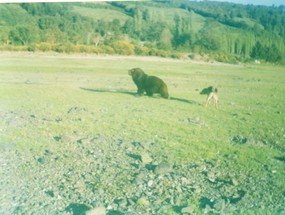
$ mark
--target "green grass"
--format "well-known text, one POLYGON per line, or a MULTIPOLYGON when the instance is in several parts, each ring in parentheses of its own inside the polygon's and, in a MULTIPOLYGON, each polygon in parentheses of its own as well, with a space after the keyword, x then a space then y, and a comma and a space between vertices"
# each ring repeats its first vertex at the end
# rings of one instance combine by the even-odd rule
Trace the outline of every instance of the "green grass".
POLYGON ((180 16, 178 17, 183 18, 188 21, 189 21, 191 25, 191 29, 192 33, 198 33, 199 30, 204 26, 205 22, 205 18, 196 13, 193 12, 189 12, 183 9, 168 8, 164 8, 146 7, 149 11, 151 18, 155 21, 159 22, 163 20, 170 26, 176 26, 175 20, 174 16, 180 16))
POLYGON ((152 60, 154 58, 105 58, 66 56, 62 55, 56 56, 17 54, 1 54, 0 85, 1 144, 15 144, 19 151, 28 151, 32 149, 35 153, 46 148, 58 150, 68 147, 68 139, 74 133, 80 133, 84 136, 103 136, 108 140, 122 140, 130 142, 135 141, 155 144, 153 153, 157 156, 165 156, 173 163, 189 163, 201 160, 218 160, 230 171, 241 171, 257 179, 267 174, 272 174, 272 178, 276 181, 276 192, 284 189, 284 162, 277 159, 285 155, 284 128, 285 123, 284 112, 285 102, 284 98, 285 90, 284 82, 285 78, 284 67, 268 65, 234 65, 193 63, 185 61, 152 60), (126 71, 133 67, 141 67, 147 74, 160 76, 167 83, 172 99, 167 100, 157 97, 152 98, 133 96, 137 89, 126 71), (198 94, 200 90, 211 85, 219 86, 219 110, 211 106, 205 109, 204 104, 206 96, 198 94), (247 142, 243 144, 233 142, 234 137, 247 138, 247 142), (58 144, 56 140, 57 135, 66 138, 66 144, 58 144), (269 167, 270 173, 264 170, 265 166, 269 167))
MULTIPOLYGON (((281 116, 282 112, 284 89, 283 85, 284 75, 281 67, 261 66, 202 65, 179 61, 175 62, 151 61, 146 64, 143 60, 90 59, 62 57, 58 58, 39 57, 35 58, 15 56, 17 57, 1 57, 1 75, 2 79, 1 89, 2 111, 25 111, 29 114, 41 115, 49 114, 53 117, 66 115, 67 111, 73 107, 80 107, 89 109, 96 113, 96 118, 119 133, 113 134, 107 130, 105 134, 131 138, 145 141, 155 138, 154 134, 160 137, 156 140, 164 142, 162 136, 169 140, 165 142, 166 149, 171 142, 178 148, 185 147, 196 151, 190 143, 197 143, 196 147, 210 142, 221 146, 213 151, 223 150, 224 146, 230 146, 229 140, 232 136, 240 134, 260 140, 267 136, 268 141, 275 138, 275 133, 280 133, 284 120, 281 116), (131 95, 112 91, 136 91, 135 85, 127 74, 127 70, 133 67, 141 67, 148 73, 162 77, 168 85, 171 96, 177 98, 176 100, 165 100, 157 98, 137 98, 131 95), (210 85, 215 85, 219 87, 220 109, 216 111, 212 108, 205 109, 202 105, 206 97, 199 94, 199 90, 210 85), (131 131, 131 136, 122 135, 121 126, 131 131), (187 122, 189 118, 199 118, 197 125, 187 122), (101 92, 91 91, 101 89, 111 92, 101 92), (273 132, 269 137, 269 131, 273 132), (134 122, 138 121, 139 126, 134 122), (142 132, 145 128, 147 132, 142 132)), ((85 126, 88 131, 102 133, 100 128, 87 121, 85 126)), ((208 151, 214 150, 211 145, 207 145, 208 151)), ((279 146, 284 150, 285 146, 279 146)))
MULTIPOLYGON (((167 24, 171 26, 175 26, 175 22, 174 18, 176 14, 183 18, 190 20, 191 24, 191 30, 193 33, 197 33, 203 26, 205 23, 205 18, 193 12, 188 12, 182 9, 168 8, 164 8, 146 7, 149 11, 152 20, 155 21, 160 22, 161 20, 165 20, 167 24)), ((80 14, 80 15, 92 18, 95 20, 103 20, 109 22, 113 21, 115 19, 119 19, 122 25, 127 19, 133 18, 119 11, 109 9, 97 8, 89 8, 82 6, 73 6, 73 12, 80 14), (109 12, 112 11, 111 13, 109 12)))
POLYGON ((120 20, 123 24, 127 19, 131 18, 129 16, 119 11, 107 9, 97 8, 90 8, 78 6, 73 6, 73 12, 80 14, 80 15, 92 18, 95 20, 103 20, 109 22, 114 21, 112 20, 117 19, 120 20))

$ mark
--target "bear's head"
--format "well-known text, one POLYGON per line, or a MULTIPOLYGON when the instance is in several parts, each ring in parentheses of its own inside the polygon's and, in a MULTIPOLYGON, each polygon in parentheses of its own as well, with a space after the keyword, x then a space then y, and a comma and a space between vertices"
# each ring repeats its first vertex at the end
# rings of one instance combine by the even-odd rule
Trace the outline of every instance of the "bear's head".
POLYGON ((129 75, 132 76, 133 79, 136 80, 142 79, 145 75, 146 75, 142 69, 138 68, 132 68, 134 69, 130 69, 128 72, 129 75))

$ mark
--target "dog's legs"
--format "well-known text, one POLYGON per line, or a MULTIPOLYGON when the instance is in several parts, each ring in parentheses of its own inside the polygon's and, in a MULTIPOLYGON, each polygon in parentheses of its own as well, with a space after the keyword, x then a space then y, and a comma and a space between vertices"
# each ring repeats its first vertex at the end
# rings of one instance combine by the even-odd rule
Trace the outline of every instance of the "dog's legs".
POLYGON ((209 100, 209 96, 206 100, 205 105, 203 105, 207 108, 209 100))
POLYGON ((218 109, 218 96, 219 95, 215 94, 214 99, 215 104, 215 108, 218 109))
POLYGON ((205 105, 206 109, 208 107, 209 101, 207 98, 205 105))
POLYGON ((213 97, 214 96, 213 93, 210 93, 206 101, 205 106, 206 107, 207 107, 210 101, 213 97))

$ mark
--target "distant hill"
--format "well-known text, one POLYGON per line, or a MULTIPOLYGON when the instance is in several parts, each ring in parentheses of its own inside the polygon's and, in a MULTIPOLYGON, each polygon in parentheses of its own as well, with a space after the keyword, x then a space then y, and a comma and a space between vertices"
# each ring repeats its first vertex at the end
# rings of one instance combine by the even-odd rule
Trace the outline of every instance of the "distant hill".
POLYGON ((152 55, 177 58, 202 56, 206 59, 212 59, 224 62, 235 63, 241 61, 249 61, 258 60, 276 63, 285 63, 285 7, 271 7, 212 2, 207 1, 199 2, 180 1, 127 2, 74 3, 46 3, 14 4, 0 4, 0 50, 50 51, 63 52, 80 52, 128 55, 152 55))

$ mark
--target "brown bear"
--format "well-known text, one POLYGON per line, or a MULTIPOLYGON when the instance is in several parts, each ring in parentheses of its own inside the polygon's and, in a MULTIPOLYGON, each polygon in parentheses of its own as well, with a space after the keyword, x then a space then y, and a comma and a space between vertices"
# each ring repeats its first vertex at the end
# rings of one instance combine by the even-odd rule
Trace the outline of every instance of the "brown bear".
POLYGON ((145 73, 144 72, 142 69, 138 68, 134 68, 130 70, 129 69, 128 74, 133 77, 132 78, 137 87, 137 91, 138 95, 143 95, 145 91, 147 95, 150 96, 151 96, 156 93, 160 94, 163 98, 169 98, 168 90, 167 86, 164 82, 164 81, 159 78, 155 76, 150 76, 145 73))

